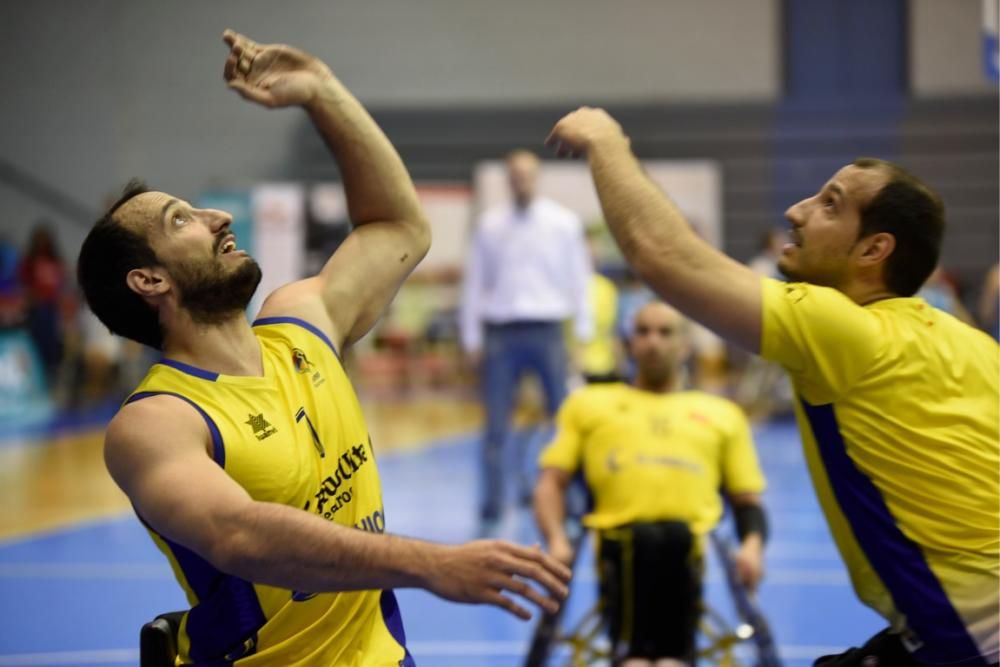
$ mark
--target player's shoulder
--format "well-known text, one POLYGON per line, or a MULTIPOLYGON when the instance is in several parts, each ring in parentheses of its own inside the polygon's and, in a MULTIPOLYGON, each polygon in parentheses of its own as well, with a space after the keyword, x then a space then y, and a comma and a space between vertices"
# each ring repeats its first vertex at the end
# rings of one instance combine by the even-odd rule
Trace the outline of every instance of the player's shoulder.
POLYGON ((193 404, 186 400, 181 396, 171 392, 138 392, 129 397, 110 421, 105 432, 105 451, 113 451, 119 447, 134 447, 161 439, 168 434, 172 437, 188 432, 199 432, 204 423, 193 404))
POLYGON ((863 306, 859 305, 842 292, 834 288, 805 282, 788 282, 764 276, 761 279, 765 295, 765 304, 781 301, 793 305, 815 303, 822 303, 824 308, 841 308, 863 310, 863 306))
POLYGON ((745 412, 739 404, 723 396, 700 390, 685 390, 674 395, 674 400, 686 408, 697 411, 702 414, 727 421, 732 420, 746 420, 745 412))
POLYGON ((565 400, 565 404, 569 405, 574 408, 581 408, 589 411, 595 408, 608 405, 612 401, 628 400, 633 392, 627 384, 622 382, 610 382, 608 383, 597 383, 585 385, 571 392, 565 400))

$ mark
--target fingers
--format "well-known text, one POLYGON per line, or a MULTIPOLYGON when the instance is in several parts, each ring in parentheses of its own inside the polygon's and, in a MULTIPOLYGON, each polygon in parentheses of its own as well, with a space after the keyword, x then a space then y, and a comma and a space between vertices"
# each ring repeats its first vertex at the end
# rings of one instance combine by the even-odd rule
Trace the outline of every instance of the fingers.
MULTIPOLYGON (((569 591, 568 586, 555 575, 545 566, 536 561, 519 559, 511 559, 504 568, 508 574, 525 578, 536 582, 548 590, 553 597, 560 601, 565 599, 569 591)), ((561 569, 565 567, 560 563, 554 563, 561 569)))
POLYGON ((552 556, 542 551, 539 545, 530 548, 508 543, 504 543, 512 555, 524 560, 536 563, 545 568, 545 570, 555 576, 564 584, 568 583, 572 577, 572 572, 569 567, 552 556))
POLYGON ((549 614, 555 614, 559 609, 560 603, 553 599, 544 595, 538 590, 526 582, 517 578, 511 577, 504 584, 502 588, 518 595, 530 601, 549 614))
POLYGON ((509 612, 515 616, 523 620, 530 620, 531 616, 530 612, 510 598, 501 594, 499 591, 493 591, 486 596, 485 601, 489 604, 496 606, 509 612))

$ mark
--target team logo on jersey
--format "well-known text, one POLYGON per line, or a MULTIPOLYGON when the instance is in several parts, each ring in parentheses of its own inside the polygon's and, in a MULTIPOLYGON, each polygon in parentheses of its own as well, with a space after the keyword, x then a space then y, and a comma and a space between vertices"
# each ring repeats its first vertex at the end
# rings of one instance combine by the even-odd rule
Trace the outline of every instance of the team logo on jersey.
POLYGON ((277 428, 273 426, 264 418, 263 413, 256 415, 248 414, 248 420, 244 423, 250 426, 256 438, 261 441, 277 432, 277 428))
POLYGON ((292 353, 292 361, 294 369, 301 374, 311 374, 311 379, 315 388, 325 382, 320 373, 315 369, 315 365, 309 361, 304 351, 298 348, 293 348, 292 353))

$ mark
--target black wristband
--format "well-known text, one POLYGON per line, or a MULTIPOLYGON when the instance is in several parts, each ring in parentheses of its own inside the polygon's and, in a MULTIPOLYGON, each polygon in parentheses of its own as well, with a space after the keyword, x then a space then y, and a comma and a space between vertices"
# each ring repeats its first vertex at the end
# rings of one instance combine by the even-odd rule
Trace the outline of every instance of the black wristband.
POLYGON ((762 507, 757 504, 745 504, 743 505, 736 505, 732 507, 738 536, 741 542, 751 533, 758 533, 761 537, 762 542, 766 542, 768 537, 768 528, 766 516, 762 507))

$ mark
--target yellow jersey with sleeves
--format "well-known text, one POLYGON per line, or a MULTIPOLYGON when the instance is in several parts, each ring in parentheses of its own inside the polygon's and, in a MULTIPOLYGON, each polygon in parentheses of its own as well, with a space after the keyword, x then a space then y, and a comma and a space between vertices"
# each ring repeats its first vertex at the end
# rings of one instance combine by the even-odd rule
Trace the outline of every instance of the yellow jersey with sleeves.
POLYGON ((916 298, 886 299, 861 307, 833 288, 763 279, 762 356, 781 364, 789 372, 798 395, 796 408, 807 463, 820 501, 859 598, 904 632, 905 642, 916 658, 927 664, 985 664, 997 661, 1000 630, 1000 351, 993 339, 916 298))
MULTIPOLYGON (((355 394, 331 341, 315 326, 295 318, 268 318, 255 321, 253 329, 262 349, 263 377, 224 376, 168 359, 155 364, 127 403, 163 393, 176 396, 194 407, 205 420, 212 438, 214 459, 254 500, 292 506, 345 526, 380 533, 386 530, 380 483, 368 430, 355 394)), ((405 640, 400 614, 392 591, 320 593, 287 590, 248 581, 219 570, 198 555, 147 528, 169 562, 192 607, 183 619, 179 640, 179 664, 302 667, 337 665, 413 665, 405 640)))
POLYGON ((584 374, 597 376, 605 376, 615 373, 618 367, 615 353, 616 331, 616 319, 618 307, 617 289, 612 281, 605 276, 595 272, 592 275, 588 285, 588 299, 591 305, 594 322, 594 333, 591 339, 582 346, 581 363, 584 374))
POLYGON ((766 484, 755 454, 748 422, 738 405, 717 396, 695 391, 656 393, 644 391, 623 383, 588 385, 569 395, 558 413, 555 439, 540 453, 539 466, 556 468, 572 474, 581 469, 594 501, 593 511, 584 518, 584 525, 601 531, 634 523, 673 520, 687 523, 695 535, 704 535, 718 523, 723 511, 719 488, 731 494, 763 492, 766 484))

